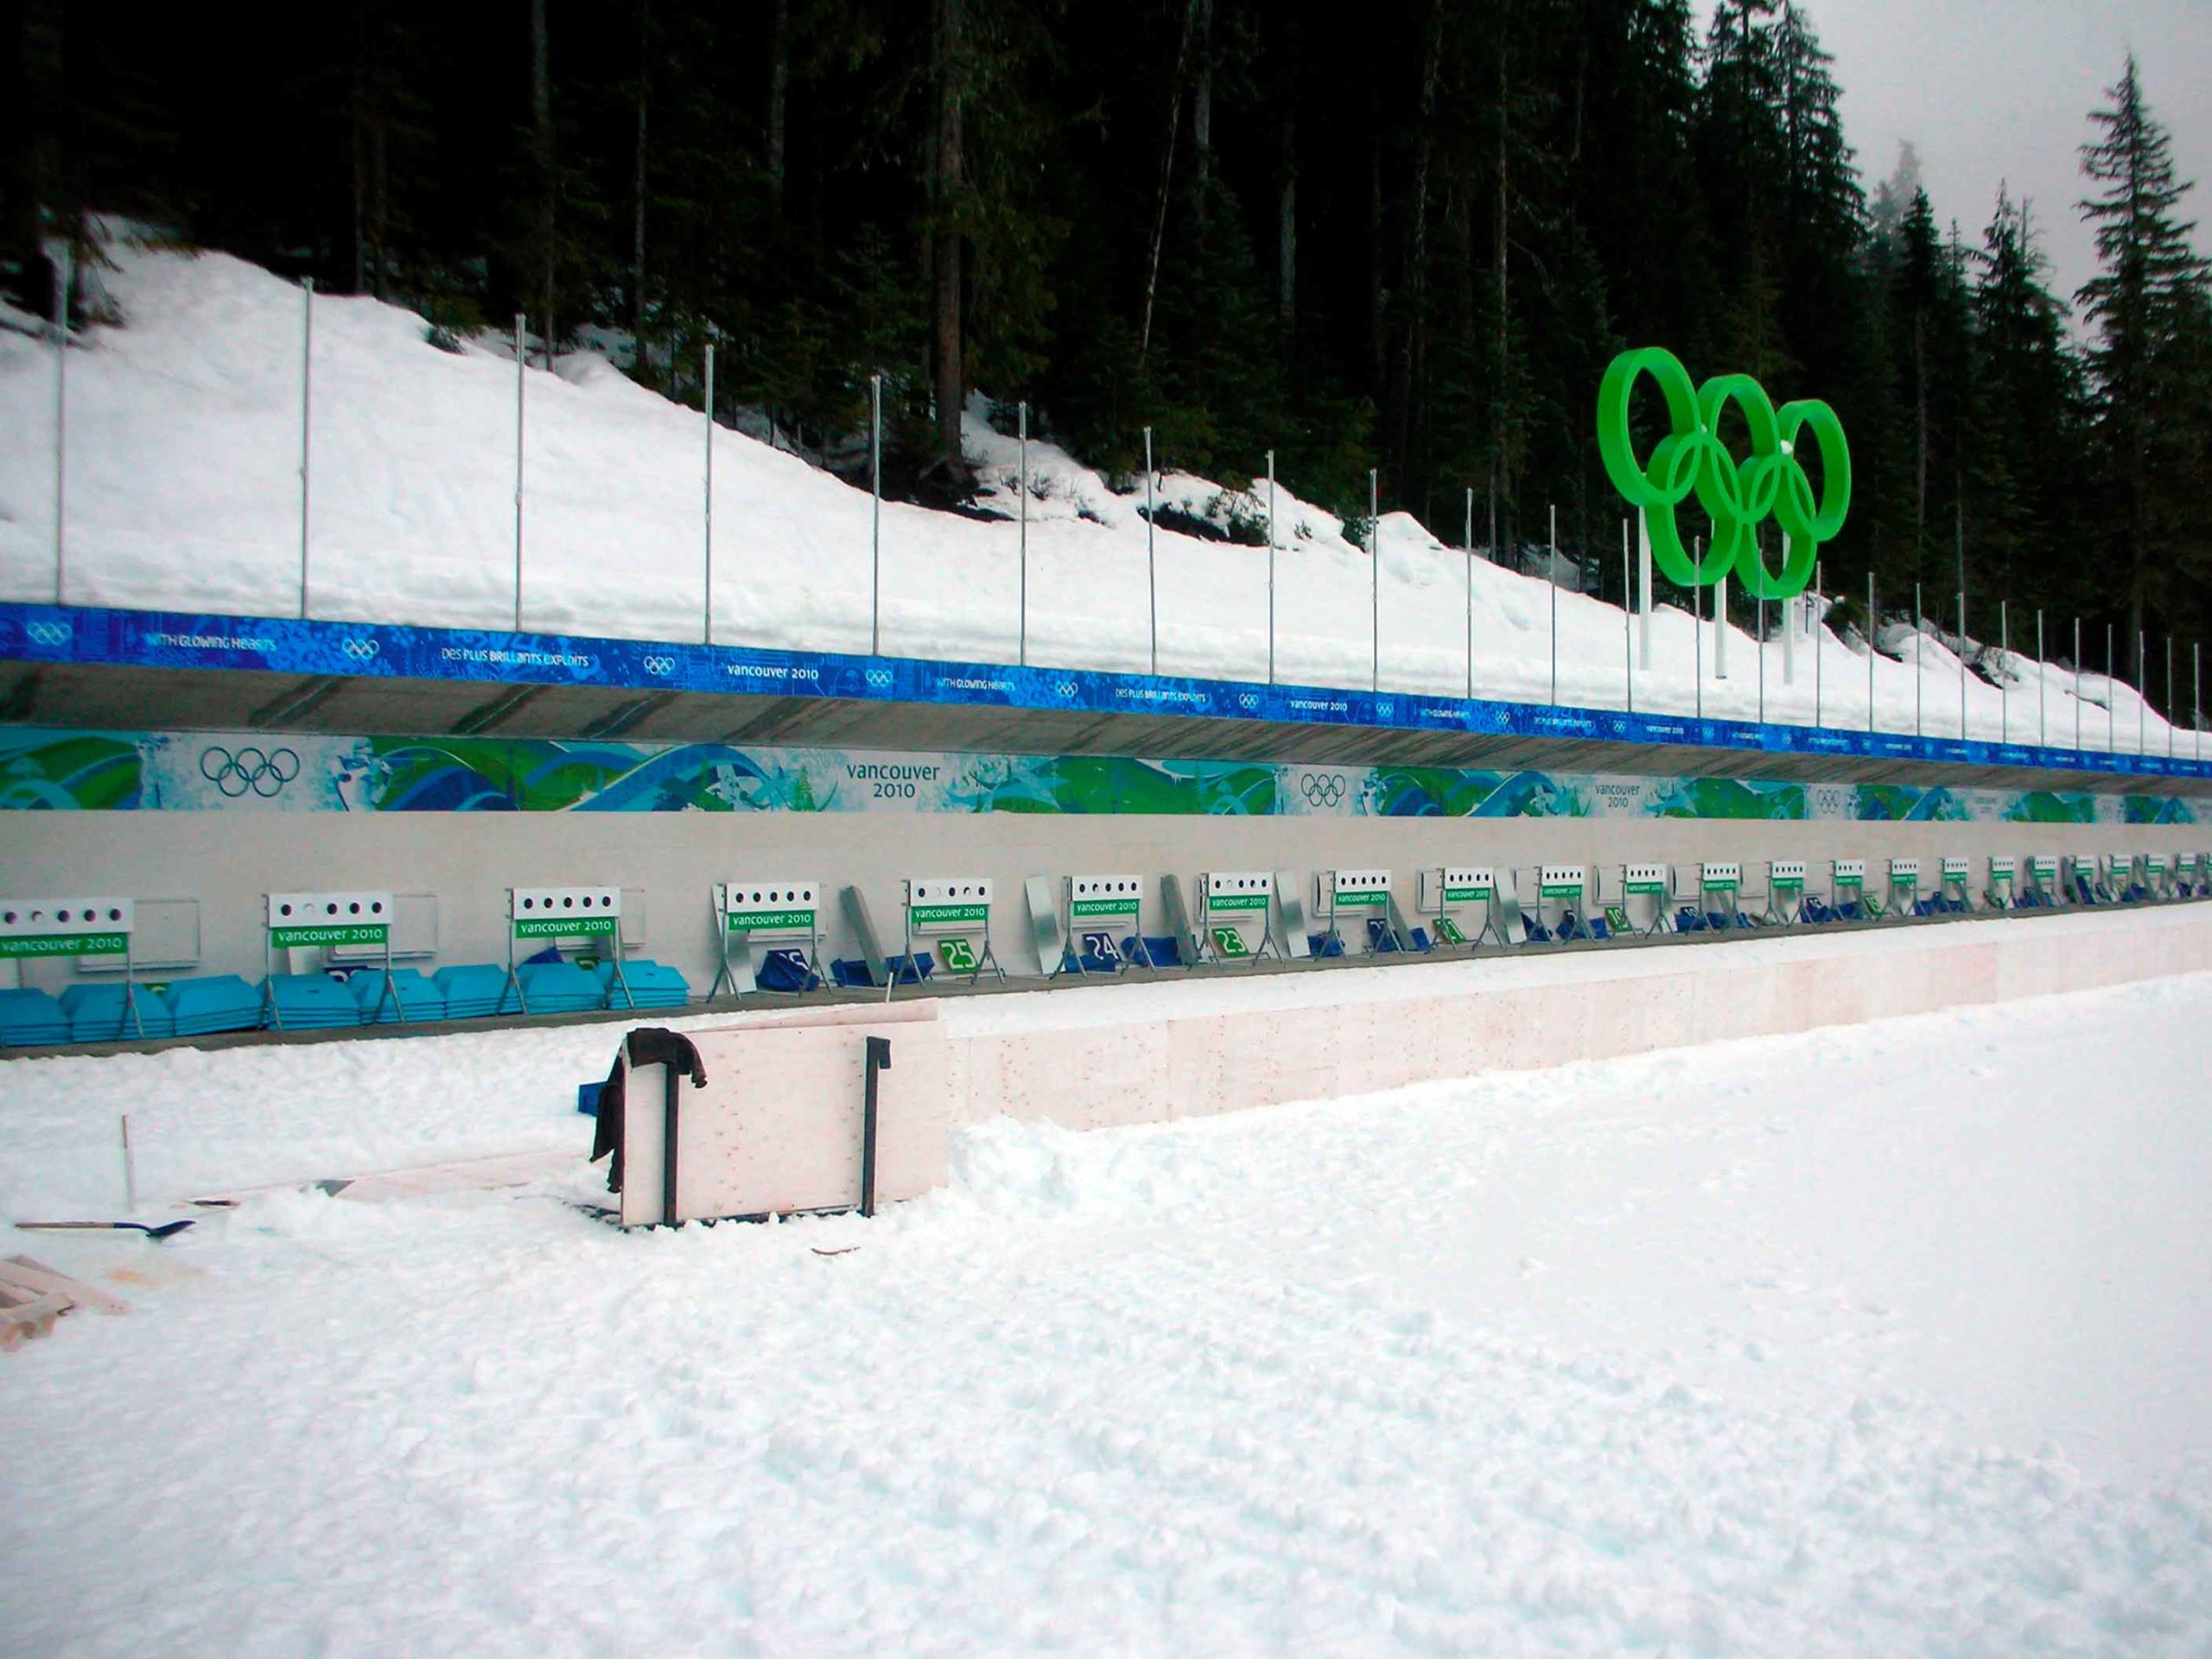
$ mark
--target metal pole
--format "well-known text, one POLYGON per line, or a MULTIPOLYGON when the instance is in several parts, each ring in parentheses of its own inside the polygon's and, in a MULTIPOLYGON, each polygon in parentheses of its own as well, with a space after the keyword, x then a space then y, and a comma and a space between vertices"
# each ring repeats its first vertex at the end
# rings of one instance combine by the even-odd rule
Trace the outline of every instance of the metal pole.
POLYGON ((2202 734, 2203 726, 2201 666, 2201 642, 2192 642, 2193 685, 2192 707, 2193 759, 2202 761, 2202 734))
POLYGON ((872 563, 871 594, 871 655, 880 655, 880 554, 881 461, 881 373, 876 371, 871 374, 871 544, 872 563))
POLYGON ((2116 753, 2115 704, 2115 677, 2114 624, 2107 623, 2107 755, 2116 753))
POLYGON ((1871 568, 1868 575, 1868 594, 1866 620, 1866 635, 1868 648, 1868 676, 1869 705, 1867 728, 1871 734, 1876 730, 1876 661, 1878 655, 1874 642, 1878 632, 1877 614, 1876 577, 1871 568))
POLYGON ((1275 453, 1270 449, 1267 454, 1268 488, 1268 683, 1274 684, 1276 672, 1276 499, 1275 453))
POLYGON ((1633 600, 1630 569, 1630 522, 1624 518, 1623 525, 1624 629, 1624 709, 1633 714, 1633 683, 1634 664, 1631 620, 1633 600))
POLYGON ((1472 512, 1474 493, 1471 487, 1466 490, 1465 516, 1463 544, 1465 557, 1465 696, 1471 702, 1474 690, 1473 663, 1473 640, 1472 572, 1473 555, 1471 544, 1472 512))
MULTIPOLYGON (((1704 625, 1702 608, 1703 584, 1693 582, 1692 586, 1694 610, 1694 682, 1695 691, 1695 711, 1698 717, 1702 718, 1702 648, 1704 625)), ((1702 564, 1701 537, 1694 540, 1694 563, 1702 564)))
POLYGON ((1153 429, 1148 425, 1143 429, 1145 455, 1147 563, 1150 651, 1150 671, 1156 676, 1158 671, 1157 637, 1157 603, 1153 464, 1153 429))
POLYGON ((1762 595, 1757 601, 1757 615, 1758 671, 1758 722, 1763 725, 1766 720, 1765 700, 1765 654, 1766 602, 1762 595))
POLYGON ((1019 544, 1020 581, 1018 600, 1018 664, 1026 665, 1027 525, 1027 406, 1025 400, 1018 405, 1018 431, 1020 448, 1020 471, 1019 544))
POLYGON ((2139 629, 2138 654, 2139 737, 2138 753, 2140 758, 2146 751, 2147 671, 2146 634, 2139 629))
POLYGON ((2000 744, 2009 744, 2009 688, 2005 677, 2011 671, 2009 640, 2009 613, 2007 601, 2000 600, 2000 642, 1999 690, 2000 701, 2000 744))
POLYGON ((2174 757, 2174 722, 2171 715, 2175 713, 2173 641, 2170 633, 2165 643, 2166 681, 2165 718, 2169 728, 2167 753, 2170 763, 2174 757))
POLYGON ((703 529, 702 639, 705 643, 712 643, 712 589, 713 550, 712 527, 715 384, 715 346, 710 340, 704 348, 704 407, 703 529))
POLYGON ((1548 580, 1550 592, 1549 629, 1550 681, 1549 702, 1556 707, 1558 702, 1557 682, 1557 593, 1556 568, 1558 557, 1555 504, 1549 506, 1549 547, 1548 564, 1548 580))
POLYGON ((60 241, 53 322, 55 353, 54 392, 54 524, 55 604, 66 604, 65 518, 66 482, 66 362, 67 321, 73 281, 73 250, 66 236, 60 241))
POLYGON ((1968 677, 1967 658, 1966 592, 1961 588, 1958 593, 1960 683, 1961 698, 1961 735, 1963 741, 1968 735, 1967 727, 1968 677))
POLYGON ((1643 669, 1648 672, 1651 667, 1653 601, 1652 562, 1648 521, 1644 510, 1639 509, 1637 517, 1639 582, 1638 597, 1639 623, 1639 654, 1643 669))
POLYGON ((1916 699, 1915 734, 1917 739, 1923 734, 1923 710, 1924 682, 1923 666, 1924 621, 1922 583, 1915 582, 1915 642, 1914 660, 1916 699))
POLYGON ((2083 661, 2081 632, 2081 619, 2075 619, 2074 659, 2076 664, 2074 690, 2075 697, 2075 750, 2078 757, 2082 749, 2082 671, 2083 661))
POLYGON ((1715 633, 1714 670, 1716 680, 1727 678, 1726 656, 1727 639, 1727 581, 1724 573, 1713 584, 1715 604, 1713 618, 1715 633))
POLYGON ((524 340, 525 315, 518 313, 515 319, 514 348, 517 365, 516 399, 516 453, 514 517, 514 630, 519 633, 522 628, 524 475, 524 340))
POLYGON ((1369 518, 1369 550, 1371 564, 1370 625, 1371 628, 1371 690, 1379 691, 1379 514, 1377 469, 1370 468, 1370 509, 1369 518))
POLYGON ((309 556, 312 312, 315 285, 311 276, 303 279, 303 328, 302 334, 300 477, 300 616, 304 620, 309 613, 309 556))
POLYGON ((1821 564, 1816 561, 1815 575, 1815 603, 1808 611, 1809 633, 1814 652, 1815 677, 1815 728, 1824 724, 1822 699, 1824 643, 1822 637, 1824 627, 1823 581, 1821 564))
POLYGON ((2045 671, 2046 655, 2044 612, 2039 608, 2037 613, 2037 644, 2038 705, 2038 747, 2048 747, 2047 719, 2047 674, 2045 671))

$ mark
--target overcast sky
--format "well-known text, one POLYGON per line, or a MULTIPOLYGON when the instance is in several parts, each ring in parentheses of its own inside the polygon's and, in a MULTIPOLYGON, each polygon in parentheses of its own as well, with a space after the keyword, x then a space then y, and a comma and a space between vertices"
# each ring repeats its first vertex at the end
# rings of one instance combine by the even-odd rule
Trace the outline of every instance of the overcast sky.
MULTIPOLYGON (((2094 244, 2075 205, 2085 193, 2077 149, 2090 137, 2089 115, 2120 77, 2127 51, 2135 51, 2150 108, 2171 134, 2177 174, 2199 184, 2183 202, 2183 215, 2199 221, 2196 245, 2212 252, 2212 0, 1798 0, 1835 60, 1844 118, 1869 194, 1893 171, 1901 140, 1915 143, 1938 222, 1958 221, 1962 237, 1977 247, 2001 182, 2031 200, 2036 239, 2053 264, 2052 287, 2067 299, 2094 272, 2094 244)), ((1700 0, 1708 22, 1716 0, 1700 0)))

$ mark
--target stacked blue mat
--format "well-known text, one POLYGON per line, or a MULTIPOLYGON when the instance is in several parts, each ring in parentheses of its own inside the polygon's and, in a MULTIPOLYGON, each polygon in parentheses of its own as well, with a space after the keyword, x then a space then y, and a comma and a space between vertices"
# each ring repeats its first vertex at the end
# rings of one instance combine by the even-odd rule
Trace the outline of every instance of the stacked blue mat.
POLYGON ((391 984, 387 989, 382 969, 359 970, 351 976, 350 983, 363 1023, 383 1024, 410 1023, 442 1020, 448 1017, 447 998, 437 984, 414 968, 396 968, 391 970, 391 984))
POLYGON ((78 1043, 108 1042, 126 1039, 168 1038, 176 1034, 174 1014, 165 1001, 144 987, 128 988, 120 984, 78 983, 67 988, 59 1003, 69 1022, 68 1041, 78 1043))
POLYGON ((512 988, 508 983, 508 969, 498 964, 474 964, 441 967, 431 978, 445 1003, 445 1018, 458 1020, 520 1013, 520 1004, 512 988))
POLYGON ((265 982, 273 1014, 269 1022, 272 1028, 298 1031, 359 1027, 363 1021, 362 1010, 347 982, 324 974, 271 975, 265 982))
POLYGON ((573 963, 563 962, 527 962, 519 965, 516 972, 523 991, 523 1003, 530 1014, 550 1014, 597 1010, 605 1006, 605 989, 593 974, 573 963))
POLYGON ((218 975, 170 982, 165 995, 175 1036, 194 1036, 257 1028, 263 1024, 264 998, 261 988, 234 975, 218 975))
POLYGON ((0 1046, 20 1046, 60 1045, 70 1041, 70 1020, 60 1004, 44 990, 26 988, 0 989, 0 1046))
POLYGON ((677 969, 646 959, 625 960, 620 982, 616 980, 614 963, 602 962, 594 971, 606 1007, 643 1010, 683 1008, 690 1000, 688 982, 677 969), (626 997, 622 986, 626 983, 629 990, 626 997))

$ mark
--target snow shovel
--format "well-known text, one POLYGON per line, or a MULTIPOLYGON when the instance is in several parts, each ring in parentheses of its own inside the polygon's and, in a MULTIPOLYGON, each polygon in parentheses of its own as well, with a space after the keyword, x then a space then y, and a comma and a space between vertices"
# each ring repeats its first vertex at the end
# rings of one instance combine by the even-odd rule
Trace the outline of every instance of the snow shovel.
POLYGON ((194 1219, 184 1219, 158 1225, 124 1221, 22 1222, 14 1224, 18 1230, 138 1230, 152 1240, 166 1239, 195 1225, 194 1219))

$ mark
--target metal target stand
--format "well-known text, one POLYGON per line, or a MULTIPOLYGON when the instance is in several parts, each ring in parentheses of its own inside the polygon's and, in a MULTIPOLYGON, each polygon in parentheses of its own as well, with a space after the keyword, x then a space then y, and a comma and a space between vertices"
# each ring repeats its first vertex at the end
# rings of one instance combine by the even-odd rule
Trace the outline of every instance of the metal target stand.
POLYGON ((1156 972, 1159 969, 1144 938, 1141 918, 1142 877, 1133 874, 1068 875, 1063 883, 1066 940, 1061 960, 1052 966, 1048 979, 1069 974, 1085 978, 1091 973, 1085 958, 1095 957, 1112 963, 1115 975, 1125 974, 1135 961, 1156 972), (1135 951, 1124 951, 1114 934, 1126 924, 1135 942, 1135 951), (1094 938, 1102 948, 1095 952, 1088 948, 1094 938))
POLYGON ((146 1029, 135 976, 135 900, 125 898, 64 898, 51 899, 0 899, 0 959, 11 962, 38 958, 124 957, 124 1020, 117 1032, 145 1039, 146 1029))
POLYGON ((1274 882, 1270 872, 1203 873, 1199 879, 1201 912, 1198 944, 1198 960, 1250 967, 1264 956, 1282 956, 1274 944, 1268 912, 1274 882), (1260 925, 1260 942, 1255 949, 1244 938, 1243 926, 1256 917, 1260 925))
POLYGON ((768 951, 798 951, 804 965, 800 982, 820 982, 821 943, 817 884, 810 880, 772 880, 719 883, 711 890, 720 964, 709 997, 722 995, 725 987, 732 995, 751 995, 760 990, 752 950, 757 945, 768 951))
MULTIPOLYGON (((994 885, 988 877, 909 879, 905 885, 904 920, 905 957, 911 960, 918 937, 932 946, 932 953, 949 974, 965 974, 968 985, 974 986, 988 969, 1003 984, 1007 977, 996 957, 990 936, 994 885)), ((887 976, 885 1001, 889 1001, 898 982, 896 968, 887 976)))
MULTIPOLYGON (((399 1024, 408 1019, 393 976, 391 935, 395 901, 391 892, 327 893, 267 893, 264 969, 271 953, 320 947, 327 954, 332 947, 376 945, 382 947, 378 995, 364 1016, 366 1023, 379 1022, 388 998, 399 1024)), ((281 1006, 271 984, 264 982, 264 1017, 271 1029, 283 1030, 281 1006)))
POLYGON ((562 940, 607 938, 613 970, 603 1007, 635 1007, 635 1001, 625 973, 620 926, 621 895, 619 887, 508 888, 509 927, 507 977, 501 988, 500 1005, 512 988, 523 1014, 531 1013, 519 976, 516 949, 518 940, 541 939, 558 948, 562 940), (613 995, 618 985, 626 1001, 618 1005, 613 995))

